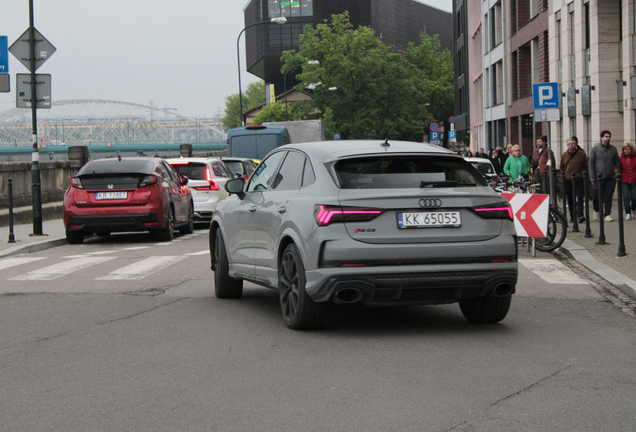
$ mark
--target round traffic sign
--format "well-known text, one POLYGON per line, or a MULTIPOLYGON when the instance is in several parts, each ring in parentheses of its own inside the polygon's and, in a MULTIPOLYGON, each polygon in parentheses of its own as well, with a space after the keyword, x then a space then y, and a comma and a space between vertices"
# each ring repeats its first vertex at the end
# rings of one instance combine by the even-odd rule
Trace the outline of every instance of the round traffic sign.
POLYGON ((430 130, 433 131, 438 131, 439 127, 438 123, 432 122, 430 125, 430 130))
POLYGON ((451 116, 450 118, 449 116, 449 123, 453 124, 454 123, 456 122, 456 118, 455 116, 451 116))

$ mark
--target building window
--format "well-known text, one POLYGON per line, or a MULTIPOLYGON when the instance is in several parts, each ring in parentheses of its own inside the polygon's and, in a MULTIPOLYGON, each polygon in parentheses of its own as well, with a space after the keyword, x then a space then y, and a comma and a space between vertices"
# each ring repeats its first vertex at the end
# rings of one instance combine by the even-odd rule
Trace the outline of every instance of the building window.
POLYGON ((569 23, 570 45, 570 81, 572 82, 572 86, 574 86, 574 82, 576 78, 576 73, 575 50, 575 40, 574 3, 569 4, 569 23))
POLYGON ((584 61, 585 65, 585 76, 588 77, 590 76, 591 63, 590 42, 590 26, 589 19, 590 21, 589 8, 589 3, 584 4, 584 17, 585 23, 584 21, 585 31, 585 57, 584 61))
POLYGON ((557 81, 560 85, 563 81, 562 76, 562 47, 561 38, 562 36, 561 31, 561 27, 560 10, 557 15, 556 28, 556 53, 558 76, 557 81))
POLYGON ((268 0, 268 13, 270 18, 279 17, 290 17, 313 16, 313 0, 268 0))
POLYGON ((501 2, 498 2, 492 9, 490 14, 491 20, 491 45, 493 48, 500 44, 503 40, 502 11, 501 2))
POLYGON ((519 86, 518 73, 518 52, 516 51, 512 53, 512 60, 511 64, 512 68, 512 99, 517 101, 519 97, 518 84, 519 86))

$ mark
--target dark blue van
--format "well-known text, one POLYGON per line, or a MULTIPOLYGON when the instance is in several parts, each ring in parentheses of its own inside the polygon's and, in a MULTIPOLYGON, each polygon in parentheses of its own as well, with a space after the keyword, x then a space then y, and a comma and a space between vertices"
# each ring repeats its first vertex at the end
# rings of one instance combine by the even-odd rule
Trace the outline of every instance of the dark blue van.
POLYGON ((289 132, 285 127, 277 126, 268 126, 254 125, 256 126, 239 127, 228 130, 227 147, 227 156, 262 160, 270 151, 280 146, 291 143, 289 132))

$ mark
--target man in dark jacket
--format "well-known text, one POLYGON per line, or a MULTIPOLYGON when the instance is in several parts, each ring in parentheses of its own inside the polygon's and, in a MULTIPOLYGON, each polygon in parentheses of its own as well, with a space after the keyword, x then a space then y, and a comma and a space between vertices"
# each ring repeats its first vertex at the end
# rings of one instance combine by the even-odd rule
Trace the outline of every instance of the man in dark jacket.
POLYGON ((542 136, 537 139, 535 151, 533 153, 532 158, 531 165, 535 174, 545 175, 549 173, 549 167, 554 167, 556 166, 554 154, 550 149, 548 157, 547 137, 542 136))
POLYGON ((582 175, 588 168, 588 158, 584 151, 578 145, 578 139, 574 136, 567 140, 567 146, 568 150, 561 156, 560 170, 565 176, 564 186, 570 213, 570 222, 573 222, 575 217, 578 217, 578 222, 581 223, 585 221, 584 212, 584 184, 582 175), (577 214, 574 214, 574 205, 572 189, 572 182, 575 181, 577 214))
POLYGON ((616 148, 610 144, 611 132, 607 130, 601 131, 601 142, 593 146, 589 159, 589 172, 590 180, 593 185, 593 195, 594 221, 598 220, 599 216, 600 206, 598 200, 598 190, 599 184, 603 188, 604 204, 604 208, 603 215, 606 222, 614 221, 611 215, 612 200, 615 189, 615 174, 621 172, 620 159, 616 148))

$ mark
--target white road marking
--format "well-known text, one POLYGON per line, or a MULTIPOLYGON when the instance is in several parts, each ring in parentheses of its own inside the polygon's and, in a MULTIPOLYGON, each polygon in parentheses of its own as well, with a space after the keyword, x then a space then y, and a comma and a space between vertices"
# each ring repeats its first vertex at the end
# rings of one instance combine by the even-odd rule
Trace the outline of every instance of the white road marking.
POLYGON ((103 263, 116 258, 117 257, 82 257, 35 270, 23 275, 17 276, 8 280, 52 280, 97 264, 103 263))
POLYGON ((210 253, 210 251, 208 250, 204 250, 202 251, 190 253, 184 254, 190 256, 205 255, 210 253))
POLYGON ((151 247, 149 246, 140 246, 138 247, 132 247, 120 249, 123 251, 138 250, 147 249, 151 247))
POLYGON ((554 260, 540 260, 520 259, 519 262, 550 284, 589 284, 580 278, 566 266, 561 262, 554 260))
POLYGON ((72 259, 87 257, 90 255, 72 255, 70 256, 65 256, 61 258, 72 259))
POLYGON ((161 269, 165 268, 186 258, 185 256, 152 256, 136 263, 116 270, 108 274, 108 275, 97 278, 94 280, 139 280, 161 269))
POLYGON ((0 262, 0 270, 1 270, 19 265, 43 259, 45 259, 45 257, 33 257, 29 258, 11 258, 1 261, 0 262))
POLYGON ((161 242, 163 243, 157 243, 153 245, 155 246, 169 246, 173 243, 171 242, 161 242))
POLYGON ((107 251, 89 252, 86 253, 89 255, 99 255, 104 254, 115 253, 118 251, 114 250, 107 250, 107 251))

